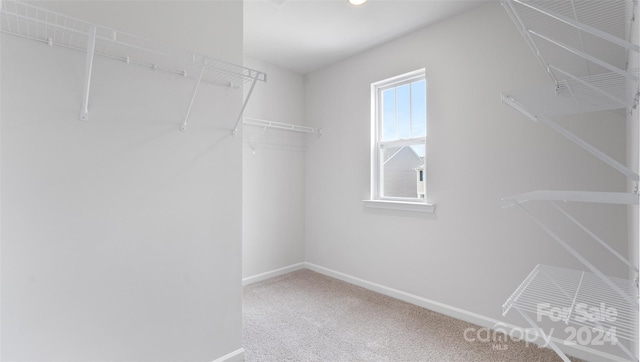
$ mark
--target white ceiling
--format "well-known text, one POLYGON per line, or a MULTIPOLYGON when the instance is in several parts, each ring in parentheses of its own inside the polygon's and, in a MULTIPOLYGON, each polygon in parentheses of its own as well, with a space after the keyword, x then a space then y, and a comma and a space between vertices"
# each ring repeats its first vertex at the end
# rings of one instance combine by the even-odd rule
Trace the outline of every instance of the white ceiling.
POLYGON ((360 7, 352 6, 345 0, 252 0, 244 2, 244 52, 248 56, 277 65, 302 74, 311 72, 406 34, 470 9, 481 4, 483 0, 370 0, 360 7))

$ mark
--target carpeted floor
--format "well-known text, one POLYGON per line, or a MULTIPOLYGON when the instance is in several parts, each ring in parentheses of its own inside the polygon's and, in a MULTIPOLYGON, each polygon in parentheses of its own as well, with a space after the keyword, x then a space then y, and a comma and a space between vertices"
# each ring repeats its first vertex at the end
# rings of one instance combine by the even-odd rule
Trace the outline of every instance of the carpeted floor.
MULTIPOLYGON (((466 328, 481 328, 471 324, 410 304, 307 270, 301 270, 244 287, 243 318, 243 343, 245 351, 245 361, 435 361, 471 361, 504 362, 561 361, 553 351, 522 342, 507 341, 469 342, 463 337, 466 328)), ((467 336, 477 336, 474 332, 467 336)))

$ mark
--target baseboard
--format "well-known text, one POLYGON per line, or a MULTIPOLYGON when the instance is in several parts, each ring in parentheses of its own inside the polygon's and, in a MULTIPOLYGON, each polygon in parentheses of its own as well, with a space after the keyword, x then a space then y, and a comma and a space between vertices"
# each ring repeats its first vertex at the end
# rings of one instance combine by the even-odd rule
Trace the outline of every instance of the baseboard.
POLYGON ((214 362, 240 362, 244 361, 244 348, 240 348, 232 352, 213 361, 214 362))
MULTIPOLYGON (((483 327, 494 329, 498 327, 508 335, 514 335, 510 331, 522 331, 528 327, 517 326, 504 323, 495 319, 425 298, 365 280, 340 272, 311 263, 305 261, 304 267, 308 269, 333 278, 338 279, 393 298, 397 299, 473 324, 483 327)), ((614 355, 603 352, 584 346, 569 346, 564 344, 562 340, 555 338, 552 339, 563 352, 569 355, 588 361, 599 362, 608 361, 623 362, 627 360, 614 355)), ((542 336, 531 340, 531 342, 541 345, 544 343, 542 336)))
POLYGON ((243 286, 244 286, 261 281, 275 277, 287 273, 305 268, 305 263, 303 262, 281 268, 251 276, 249 277, 243 278, 242 282, 243 286))

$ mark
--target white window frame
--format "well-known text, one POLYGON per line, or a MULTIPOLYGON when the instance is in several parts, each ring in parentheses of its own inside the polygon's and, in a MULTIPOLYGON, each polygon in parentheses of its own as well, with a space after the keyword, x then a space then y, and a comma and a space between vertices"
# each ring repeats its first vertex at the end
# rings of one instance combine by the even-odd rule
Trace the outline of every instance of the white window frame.
POLYGON ((398 147, 421 144, 425 147, 425 177, 426 175, 426 142, 427 136, 425 131, 425 137, 410 138, 385 141, 381 140, 382 124, 382 92, 387 89, 414 82, 420 80, 426 80, 426 73, 424 68, 380 81, 371 84, 371 186, 371 194, 369 200, 364 200, 365 206, 410 211, 435 212, 435 205, 428 202, 427 196, 426 177, 424 178, 425 186, 425 198, 388 197, 382 195, 383 172, 382 157, 382 148, 398 147))

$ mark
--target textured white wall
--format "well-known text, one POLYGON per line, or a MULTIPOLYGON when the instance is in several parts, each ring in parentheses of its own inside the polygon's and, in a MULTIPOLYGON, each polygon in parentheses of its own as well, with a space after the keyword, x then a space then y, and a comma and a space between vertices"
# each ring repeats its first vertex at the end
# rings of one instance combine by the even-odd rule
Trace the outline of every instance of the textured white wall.
MULTIPOLYGON (((498 2, 491 2, 472 11, 455 17, 309 75, 306 86, 306 119, 309 125, 324 128, 325 134, 308 145, 306 163, 306 260, 324 267, 492 318, 501 319, 501 305, 537 263, 579 268, 580 264, 516 208, 501 209, 500 199, 505 196, 541 189, 612 191, 624 191, 626 181, 614 171, 549 129, 534 123, 499 102, 499 93, 505 91, 552 83, 498 2), (370 83, 424 67, 426 68, 428 107, 427 174, 429 201, 437 203, 435 215, 363 208, 362 200, 369 196, 370 154, 370 83)), ((625 124, 623 114, 604 112, 599 114, 562 120, 562 124, 618 159, 625 158, 625 124)), ((626 206, 569 205, 565 207, 622 253, 626 253, 626 206)), ((543 203, 531 203, 530 207, 606 273, 625 276, 627 271, 543 203)), ((516 317, 511 323, 526 324, 516 317)))
MULTIPOLYGON (((269 129, 265 133, 263 128, 246 126, 243 131, 244 146, 243 151, 243 276, 248 277, 299 263, 304 261, 304 230, 305 218, 304 213, 305 137, 316 137, 282 130, 269 129)), ((304 124, 304 82, 302 76, 261 61, 245 57, 245 66, 266 71, 269 81, 257 85, 245 113, 246 117, 251 117, 292 124, 304 124)))
MULTIPOLYGON (((84 73, 84 54, 19 38, 2 35, 2 191, 2 311, 2 360, 129 361, 214 360, 241 347, 241 139, 230 135, 241 98, 241 91, 210 99, 211 87, 203 86, 203 95, 196 99, 188 132, 182 134, 179 129, 194 81, 99 58, 94 65, 89 122, 78 121, 84 73)), ((221 46, 217 56, 242 64, 242 6, 240 2, 181 2, 180 12, 174 13, 176 2, 122 2, 110 7, 103 3, 45 4, 77 10, 77 17, 100 18, 104 24, 136 14, 140 25, 160 40, 166 34, 187 36, 182 45, 196 41, 203 45, 198 51, 221 46), (209 35, 212 22, 224 35, 223 41, 209 35), (166 28, 181 23, 191 30, 166 28)))

